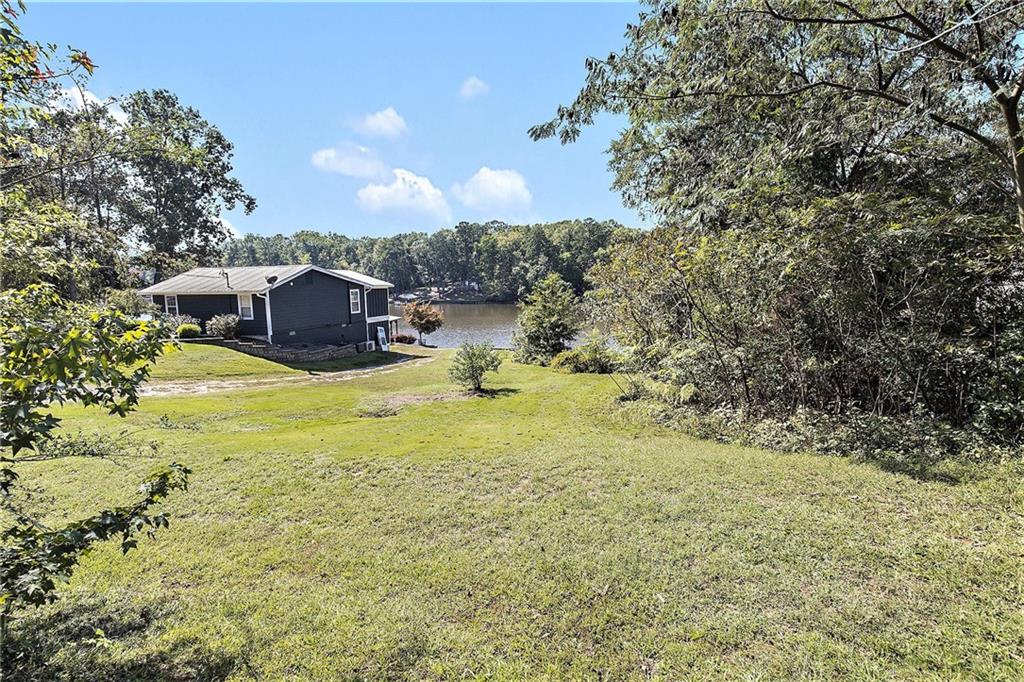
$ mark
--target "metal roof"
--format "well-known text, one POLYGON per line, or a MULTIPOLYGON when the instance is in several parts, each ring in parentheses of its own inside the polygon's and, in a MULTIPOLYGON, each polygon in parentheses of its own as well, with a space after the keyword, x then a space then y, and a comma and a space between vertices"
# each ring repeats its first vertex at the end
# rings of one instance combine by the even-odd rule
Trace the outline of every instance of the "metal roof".
POLYGON ((314 270, 373 288, 391 287, 391 284, 350 270, 330 270, 307 264, 305 265, 261 266, 213 268, 196 268, 145 288, 139 292, 146 295, 183 294, 223 294, 264 292, 309 270, 314 270), (276 277, 272 282, 267 280, 276 277))
POLYGON ((343 270, 337 269, 331 271, 348 279, 372 288, 391 288, 395 286, 391 283, 351 270, 343 270))
POLYGON ((266 279, 276 276, 279 281, 298 274, 311 266, 308 265, 229 267, 223 268, 196 268, 180 274, 141 290, 142 294, 212 294, 261 292, 273 286, 266 279))

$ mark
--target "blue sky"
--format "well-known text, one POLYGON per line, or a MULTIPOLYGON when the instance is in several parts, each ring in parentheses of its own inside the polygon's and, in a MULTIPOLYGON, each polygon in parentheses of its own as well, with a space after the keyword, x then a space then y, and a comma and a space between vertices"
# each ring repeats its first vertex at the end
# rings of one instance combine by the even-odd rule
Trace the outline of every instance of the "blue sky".
POLYGON ((31 4, 23 25, 29 38, 84 48, 99 66, 88 88, 101 99, 139 89, 168 88, 218 126, 235 145, 235 173, 260 205, 250 217, 235 211, 227 216, 237 231, 268 234, 313 229, 360 236, 435 229, 463 220, 547 221, 575 217, 612 218, 633 226, 641 222, 612 189, 605 150, 624 120, 605 116, 574 145, 563 146, 554 140, 531 142, 526 129, 550 117, 558 104, 570 101, 584 80, 584 58, 621 48, 626 24, 636 18, 640 8, 633 4, 317 4, 295 5, 259 4, 31 4))

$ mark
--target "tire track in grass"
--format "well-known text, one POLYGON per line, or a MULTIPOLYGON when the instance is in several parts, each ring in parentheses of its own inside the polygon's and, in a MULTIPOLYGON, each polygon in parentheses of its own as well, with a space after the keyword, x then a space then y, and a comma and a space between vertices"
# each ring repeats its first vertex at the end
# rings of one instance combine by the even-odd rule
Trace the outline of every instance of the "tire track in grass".
POLYGON ((139 392, 139 396, 172 396, 192 394, 203 394, 253 388, 267 388, 279 386, 292 386, 310 383, 327 383, 352 380, 366 376, 391 373, 406 367, 424 365, 434 361, 438 356, 403 359, 380 367, 320 372, 322 373, 255 379, 232 379, 201 381, 159 381, 145 383, 139 392))

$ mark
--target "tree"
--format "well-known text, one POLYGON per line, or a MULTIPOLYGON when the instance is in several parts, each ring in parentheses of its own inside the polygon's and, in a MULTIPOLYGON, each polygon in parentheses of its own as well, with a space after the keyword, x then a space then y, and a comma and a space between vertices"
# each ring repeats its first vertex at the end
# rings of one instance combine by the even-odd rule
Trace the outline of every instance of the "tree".
POLYGON ((547 365, 554 356, 566 349, 579 332, 581 327, 580 303, 569 284, 553 272, 541 281, 520 305, 520 313, 518 319, 519 331, 514 335, 515 356, 518 362, 547 365))
POLYGON ((22 182, 33 202, 60 204, 75 220, 49 224, 46 238, 54 247, 63 250, 65 260, 74 260, 81 264, 52 278, 61 293, 73 300, 95 298, 106 287, 119 285, 126 271, 126 256, 129 246, 114 221, 129 185, 123 159, 129 152, 131 142, 103 104, 86 101, 81 107, 65 102, 66 97, 58 100, 61 107, 29 128, 29 134, 40 151, 39 155, 18 174, 10 177, 11 182, 22 182))
POLYGON ((612 148, 616 182, 630 204, 647 206, 665 217, 699 219, 714 215, 717 202, 707 200, 708 192, 790 161, 832 164, 834 181, 849 188, 876 164, 889 158, 920 159, 922 138, 929 138, 932 158, 968 146, 980 152, 972 172, 991 173, 1002 200, 1024 232, 1024 148, 1018 108, 1024 84, 1018 1, 994 0, 989 2, 861 1, 745 0, 685 4, 665 0, 652 3, 636 25, 627 26, 627 43, 622 52, 586 60, 587 82, 573 103, 559 108, 555 118, 530 130, 534 139, 556 135, 568 143, 602 111, 628 114, 631 124, 612 148))
POLYGON ((0 10, 0 156, 3 160, 3 183, 0 198, 4 273, 14 277, 4 279, 0 302, 0 506, 9 520, 0 537, 0 677, 7 671, 6 634, 13 611, 54 601, 58 584, 68 579, 82 555, 98 542, 117 536, 125 553, 136 546, 139 532, 167 526, 167 517, 150 510, 171 492, 186 487, 189 469, 175 462, 157 470, 144 480, 133 503, 110 508, 84 519, 57 526, 45 522, 21 483, 21 472, 39 462, 69 457, 107 457, 125 444, 118 442, 100 452, 81 439, 59 434, 60 419, 53 414, 54 406, 71 402, 98 407, 121 417, 137 405, 139 385, 148 377, 150 365, 164 350, 160 326, 126 317, 119 312, 100 310, 62 298, 52 284, 42 283, 75 265, 74 256, 49 239, 55 224, 76 224, 80 219, 63 203, 68 197, 34 197, 27 186, 42 173, 60 173, 89 159, 73 158, 33 173, 25 171, 40 156, 55 160, 61 156, 28 141, 27 131, 49 120, 54 80, 81 68, 91 73, 93 66, 83 52, 71 52, 69 69, 52 69, 46 64, 53 50, 30 42, 22 36, 16 20, 25 7, 1 0, 0 10))
POLYGON ((426 301, 414 301, 405 305, 403 314, 405 321, 419 333, 419 343, 423 345, 423 334, 428 335, 440 329, 444 322, 443 314, 426 301))
POLYGON ((220 216, 222 210, 229 210, 240 204, 247 214, 256 208, 256 201, 245 192, 240 182, 230 175, 233 146, 218 129, 203 118, 197 110, 181 104, 175 95, 165 90, 133 92, 124 102, 129 133, 147 151, 129 156, 128 163, 133 180, 132 191, 122 210, 122 225, 132 230, 148 251, 144 256, 159 280, 166 269, 191 259, 208 260, 218 255, 217 249, 230 235, 220 216))
POLYGON ((104 510, 91 517, 56 527, 45 524, 32 510, 19 492, 20 470, 37 463, 65 457, 91 457, 95 455, 72 438, 64 448, 52 451, 45 447, 52 442, 61 420, 52 414, 52 405, 74 402, 103 408, 122 417, 138 403, 138 387, 148 376, 150 363, 163 352, 163 334, 156 324, 128 319, 119 313, 89 310, 61 299, 47 285, 33 285, 23 290, 0 292, 0 346, 4 350, 0 364, 0 506, 14 521, 3 532, 0 562, 0 657, 10 615, 18 609, 54 601, 58 583, 68 580, 81 556, 94 544, 118 535, 125 553, 137 545, 136 534, 147 527, 154 530, 168 524, 164 514, 151 515, 148 510, 174 490, 186 488, 189 469, 175 462, 158 470, 143 482, 137 502, 104 510))
POLYGON ((482 382, 485 374, 490 371, 498 371, 501 363, 501 358, 490 343, 473 344, 468 342, 462 344, 453 357, 448 373, 450 379, 454 382, 478 393, 482 391, 482 382))
POLYGON ((419 282, 417 268, 405 240, 400 236, 376 239, 367 263, 362 264, 365 271, 377 277, 394 284, 399 291, 406 291, 414 288, 419 282))
POLYGON ((629 30, 623 52, 588 62, 588 80, 574 103, 531 132, 536 138, 556 134, 569 143, 599 110, 627 113, 630 125, 610 147, 617 185, 630 203, 660 217, 658 229, 618 240, 587 276, 596 287, 588 294, 638 367, 665 396, 685 397, 688 410, 733 410, 738 419, 843 420, 865 438, 887 436, 875 449, 916 447, 928 438, 897 438, 914 424, 933 425, 918 434, 958 433, 944 442, 954 450, 975 437, 1011 446, 1024 440, 1020 361, 1024 343, 1020 299, 1009 294, 1023 285, 1013 162, 1004 151, 1014 146, 1015 99, 1021 82, 1019 8, 1012 3, 824 2, 731 0, 712 4, 659 3, 629 30), (860 429, 865 413, 882 426, 860 429), (994 79, 1003 86, 994 94, 986 82, 994 79))

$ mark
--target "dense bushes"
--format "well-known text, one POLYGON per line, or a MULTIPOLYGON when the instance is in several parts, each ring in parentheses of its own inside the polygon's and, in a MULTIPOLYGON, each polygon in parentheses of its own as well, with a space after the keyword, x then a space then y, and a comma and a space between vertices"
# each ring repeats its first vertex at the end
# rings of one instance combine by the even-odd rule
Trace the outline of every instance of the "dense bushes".
POLYGON ((575 348, 563 351, 554 357, 550 364, 551 368, 571 373, 584 373, 607 374, 615 371, 619 362, 616 352, 609 348, 607 336, 599 334, 592 334, 584 343, 575 348))
POLYGON ((237 337, 240 327, 241 320, 238 315, 232 314, 223 314, 212 317, 206 324, 207 333, 212 336, 218 336, 227 339, 233 339, 237 337))
POLYGON ((909 453, 910 449, 948 454, 980 439, 1003 446, 1020 445, 1024 431, 1024 312, 1019 292, 1024 289, 1013 239, 1001 236, 1005 223, 980 216, 955 220, 942 205, 906 198, 865 196, 816 201, 812 207, 786 212, 774 206, 772 220, 747 214, 747 227, 698 238, 664 228, 623 245, 616 261, 593 273, 602 286, 595 296, 623 339, 641 339, 630 352, 634 364, 662 387, 661 399, 685 393, 690 411, 735 415, 744 430, 767 419, 785 422, 795 415, 816 412, 814 434, 800 443, 821 451, 909 453), (822 437, 844 432, 845 437, 824 444, 822 437), (630 316, 627 306, 645 310, 645 316, 630 316), (963 430, 964 434, 944 437, 945 429, 963 430), (932 430, 934 443, 922 436, 932 430))
POLYGON ((393 343, 414 344, 417 342, 417 338, 411 335, 402 333, 398 333, 393 335, 391 339, 393 343))
POLYGON ((176 330, 176 336, 184 339, 200 337, 201 333, 201 327, 197 324, 186 323, 178 326, 176 330))
POLYGON ((672 399, 666 391, 653 390, 649 385, 637 391, 634 383, 634 392, 625 397, 624 417, 630 421, 652 422, 705 439, 788 452, 812 452, 825 455, 843 455, 875 464, 887 470, 912 476, 919 479, 957 482, 983 475, 987 466, 1020 459, 1019 448, 994 444, 982 434, 972 430, 954 427, 946 422, 922 415, 897 418, 852 410, 840 415, 801 409, 788 416, 754 417, 726 407, 710 408, 672 399))

